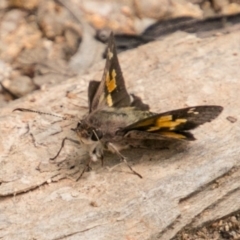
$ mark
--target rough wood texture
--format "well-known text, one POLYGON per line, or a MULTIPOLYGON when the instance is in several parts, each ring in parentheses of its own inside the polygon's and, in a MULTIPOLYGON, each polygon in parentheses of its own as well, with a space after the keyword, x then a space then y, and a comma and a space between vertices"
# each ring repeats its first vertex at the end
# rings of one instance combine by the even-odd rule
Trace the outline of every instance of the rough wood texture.
POLYGON ((239 32, 202 39, 189 34, 177 33, 161 41, 152 43, 120 55, 120 61, 126 81, 129 90, 141 96, 156 111, 164 111, 192 105, 215 104, 224 106, 224 110, 218 119, 197 129, 194 132, 198 140, 185 146, 169 150, 156 151, 144 150, 129 151, 125 153, 135 170, 144 175, 142 180, 131 173, 124 164, 117 165, 118 161, 116 156, 108 155, 103 168, 98 164, 93 165, 93 170, 85 174, 81 180, 77 182, 67 179, 58 180, 78 169, 68 169, 75 161, 81 169, 84 165, 83 157, 80 149, 72 143, 68 143, 58 161, 67 158, 61 167, 49 163, 48 159, 56 154, 63 137, 68 136, 74 137, 69 129, 77 123, 64 121, 52 117, 27 113, 11 112, 15 107, 23 107, 61 114, 84 114, 87 110, 81 106, 87 106, 86 91, 88 80, 101 78, 104 62, 94 66, 87 75, 68 80, 63 84, 36 93, 22 100, 11 103, 8 107, 1 109, 0 122, 1 135, 0 139, 0 238, 7 239, 154 239, 170 239, 185 226, 197 227, 236 211, 240 209, 240 184, 239 155, 240 130, 239 125, 240 103, 239 97, 240 89, 240 50, 239 46, 240 38, 239 32), (232 123, 225 118, 229 116, 237 118, 236 122, 232 123), (37 170, 39 163, 43 163, 39 167, 41 171, 37 170))

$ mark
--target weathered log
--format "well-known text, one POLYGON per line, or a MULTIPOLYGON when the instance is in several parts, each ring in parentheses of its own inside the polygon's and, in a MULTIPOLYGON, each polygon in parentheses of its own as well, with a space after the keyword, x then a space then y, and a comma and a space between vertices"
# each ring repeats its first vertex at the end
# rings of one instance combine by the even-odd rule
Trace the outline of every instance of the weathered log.
POLYGON ((215 120, 200 127, 194 131, 197 141, 178 148, 161 150, 134 150, 125 152, 130 164, 144 177, 140 179, 131 173, 125 165, 121 164, 112 169, 108 169, 118 164, 118 158, 112 154, 108 156, 102 168, 100 163, 93 165, 92 171, 85 173, 78 182, 67 179, 61 179, 75 171, 78 175, 77 165, 81 169, 84 165, 84 155, 79 146, 68 142, 58 161, 66 159, 60 166, 49 163, 49 158, 54 156, 60 147, 62 139, 66 136, 75 137, 70 128, 76 125, 76 121, 62 121, 57 118, 30 113, 12 112, 17 107, 29 108, 61 115, 72 114, 79 117, 87 112, 87 89, 88 82, 92 79, 101 79, 104 62, 99 63, 89 70, 89 74, 70 79, 63 83, 32 94, 21 100, 16 101, 1 109, 0 118, 0 194, 1 198, 0 211, 0 238, 7 239, 154 239, 171 239, 182 229, 187 226, 196 228, 234 212, 240 209, 240 190, 239 149, 240 135, 239 128, 240 102, 239 98, 240 88, 240 50, 239 46, 240 38, 239 32, 202 39, 189 34, 177 33, 161 41, 151 43, 134 50, 123 53, 119 57, 128 90, 140 96, 157 112, 171 110, 188 106, 210 104, 223 105, 224 112, 215 120), (226 120, 229 116, 236 118, 236 122, 226 120), (69 170, 70 165, 76 167, 69 170))

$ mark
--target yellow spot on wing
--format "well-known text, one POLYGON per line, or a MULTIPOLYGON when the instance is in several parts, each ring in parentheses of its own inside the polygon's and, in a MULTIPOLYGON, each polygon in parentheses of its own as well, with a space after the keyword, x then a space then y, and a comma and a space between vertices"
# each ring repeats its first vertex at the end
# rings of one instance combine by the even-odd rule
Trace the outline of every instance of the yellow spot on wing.
POLYGON ((144 121, 139 123, 137 126, 138 127, 143 127, 148 126, 154 123, 155 119, 148 119, 144 121))
POLYGON ((159 125, 163 122, 170 121, 172 120, 172 115, 165 115, 167 116, 163 116, 157 119, 157 125, 159 125))
POLYGON ((188 110, 189 115, 191 113, 192 113, 196 115, 200 113, 196 111, 193 111, 197 108, 192 108, 188 110))
POLYGON ((106 86, 108 90, 108 93, 110 93, 116 89, 117 88, 116 81, 116 75, 117 75, 115 70, 113 68, 112 73, 112 78, 110 78, 110 75, 111 74, 107 73, 106 80, 106 86))
MULTIPOLYGON (((160 126, 162 122, 171 121, 172 119, 172 115, 166 115, 168 116, 164 116, 157 118, 151 118, 144 121, 137 125, 137 127, 142 127, 149 126, 154 124, 158 125, 156 126, 151 128, 156 128, 157 131, 160 128, 157 126, 160 126)), ((148 129, 148 131, 152 131, 150 130, 148 129)))
POLYGON ((172 116, 170 115, 162 117, 161 117, 155 122, 155 126, 150 127, 147 131, 156 131, 161 129, 162 128, 168 128, 169 130, 173 130, 179 125, 183 123, 187 122, 187 119, 177 119, 174 121, 172 121, 172 116))
POLYGON ((107 104, 110 108, 113 104, 112 98, 110 94, 108 94, 106 98, 107 102, 107 104))

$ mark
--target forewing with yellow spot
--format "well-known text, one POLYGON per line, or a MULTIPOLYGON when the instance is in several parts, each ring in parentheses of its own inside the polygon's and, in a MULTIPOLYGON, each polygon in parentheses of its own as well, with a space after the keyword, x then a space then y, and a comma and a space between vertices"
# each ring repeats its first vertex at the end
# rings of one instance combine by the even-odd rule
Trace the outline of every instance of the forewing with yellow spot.
POLYGON ((118 108, 123 107, 127 107, 131 105, 130 97, 126 89, 125 84, 120 66, 118 60, 115 43, 113 33, 111 33, 108 44, 107 48, 107 52, 106 61, 104 72, 101 82, 93 81, 90 82, 88 90, 89 106, 90 113, 94 110, 103 108, 104 107, 114 107, 118 108))
POLYGON ((195 140, 194 136, 188 131, 193 129, 207 122, 209 122, 216 118, 221 112, 224 109, 220 106, 195 106, 197 107, 192 107, 180 109, 158 114, 152 116, 138 121, 120 130, 124 134, 127 136, 132 131, 136 132, 137 130, 139 133, 138 135, 141 139, 141 132, 144 139, 144 132, 151 133, 157 138, 160 136, 164 138, 178 139, 189 140, 195 140))

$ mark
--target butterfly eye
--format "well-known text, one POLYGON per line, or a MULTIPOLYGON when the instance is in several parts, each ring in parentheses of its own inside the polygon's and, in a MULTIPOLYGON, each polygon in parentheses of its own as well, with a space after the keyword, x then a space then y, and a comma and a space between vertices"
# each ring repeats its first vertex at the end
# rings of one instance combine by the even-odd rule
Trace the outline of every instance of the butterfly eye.
POLYGON ((80 127, 81 129, 82 123, 80 120, 77 125, 78 130, 80 127))
POLYGON ((102 132, 101 131, 96 129, 92 129, 91 135, 92 133, 91 138, 91 140, 94 141, 99 141, 103 136, 102 132))

